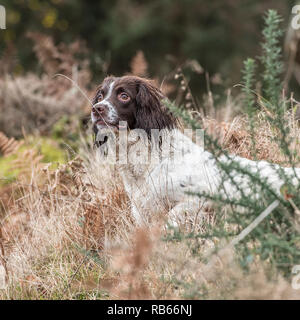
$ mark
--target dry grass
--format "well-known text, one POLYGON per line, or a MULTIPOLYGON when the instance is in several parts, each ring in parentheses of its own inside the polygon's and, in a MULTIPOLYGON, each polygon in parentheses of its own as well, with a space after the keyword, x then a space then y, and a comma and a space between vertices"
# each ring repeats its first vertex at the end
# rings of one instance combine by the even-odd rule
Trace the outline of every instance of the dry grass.
POLYGON ((9 299, 16 294, 15 290, 19 287, 21 297, 26 298, 27 294, 33 298, 37 298, 40 294, 36 287, 36 283, 43 288, 43 297, 50 297, 54 294, 61 295, 65 290, 69 290, 68 283, 72 278, 72 273, 83 259, 84 261, 83 270, 89 273, 92 264, 96 275, 102 269, 100 261, 105 260, 104 246, 108 248, 110 239, 120 240, 122 232, 117 234, 116 229, 120 226, 125 234, 127 226, 125 218, 127 206, 127 200, 125 195, 116 184, 118 180, 114 177, 114 173, 101 166, 101 179, 97 179, 96 172, 88 173, 82 162, 78 160, 74 160, 52 172, 47 166, 31 168, 31 176, 22 175, 22 180, 16 182, 15 188, 19 188, 19 196, 5 208, 5 215, 2 221, 1 228, 10 285, 6 293, 9 299), (118 210, 122 210, 124 216, 118 217, 118 210), (91 176, 96 183, 90 181, 91 176))
MULTIPOLYGON (((130 203, 116 168, 102 163, 84 142, 81 150, 73 160, 56 168, 42 162, 42 155, 32 147, 17 153, 13 164, 19 171, 16 181, 0 187, 0 262, 6 270, 7 288, 0 291, 0 299, 174 299, 178 298, 207 299, 294 299, 299 298, 299 291, 293 290, 289 282, 277 275, 266 263, 256 260, 247 274, 238 265, 236 253, 231 249, 223 249, 217 255, 211 252, 221 239, 165 241, 166 237, 176 231, 167 229, 163 221, 157 221, 146 229, 137 229, 130 214, 130 203)), ((34 49, 45 72, 41 77, 31 74, 16 78, 6 75, 0 79, 0 109, 1 115, 0 152, 5 156, 15 152, 22 143, 8 138, 12 136, 23 136, 24 132, 32 132, 39 126, 41 133, 48 133, 52 126, 62 115, 84 113, 86 102, 80 93, 65 80, 51 79, 55 73, 64 73, 79 83, 87 91, 90 75, 87 61, 78 60, 74 57, 79 48, 85 48, 78 41, 68 47, 62 45, 56 47, 51 38, 38 34, 29 34, 35 42, 34 49)), ((224 149, 241 156, 251 158, 251 141, 246 117, 230 117, 236 107, 229 94, 226 108, 216 112, 212 95, 206 100, 213 116, 204 118, 204 126, 210 134, 217 138, 224 149)), ((258 113, 255 136, 258 159, 263 159, 278 163, 285 163, 286 159, 272 139, 277 133, 271 128, 263 111, 258 113)), ((132 74, 147 75, 148 64, 142 52, 137 52, 130 65, 132 74)), ((300 155, 299 142, 300 130, 292 114, 287 112, 286 120, 291 130, 292 148, 300 155)), ((177 87, 171 82, 164 82, 162 88, 166 92, 173 92, 177 87)), ((205 223, 214 226, 216 212, 208 212, 205 223)), ((190 66, 198 73, 204 72, 196 61, 189 61, 190 66)), ((181 90, 182 99, 191 104, 191 97, 181 90)), ((1 66, 9 66, 9 58, 13 55, 8 52, 7 59, 1 66)), ((205 226, 199 230, 205 232, 205 226)))
MULTIPOLYGON (((241 116, 237 116, 229 122, 221 121, 216 121, 215 119, 207 118, 204 122, 204 127, 211 136, 218 140, 219 144, 230 153, 238 155, 249 159, 253 159, 253 155, 251 153, 252 148, 251 133, 247 130, 248 126, 248 122, 246 117, 241 116)), ((277 135, 276 131, 267 120, 264 112, 259 112, 257 115, 256 126, 254 134, 255 136, 256 158, 259 160, 265 160, 287 166, 289 165, 288 161, 284 154, 279 150, 278 145, 273 139, 277 135)), ((290 136, 292 139, 291 150, 296 152, 299 156, 300 152, 299 137, 300 131, 298 123, 294 118, 294 114, 287 112, 285 116, 285 120, 289 127, 290 131, 290 136)))
MULTIPOLYGON (((29 37, 34 41, 34 50, 44 71, 41 76, 34 74, 28 74, 16 77, 12 73, 6 72, 0 79, 0 113, 1 111, 0 125, 1 129, 6 135, 16 137, 22 137, 25 131, 27 133, 35 132, 39 127, 39 132, 44 134, 49 133, 52 127, 62 116, 75 114, 79 115, 83 113, 83 105, 88 103, 82 95, 70 82, 63 78, 59 77, 54 78, 55 74, 62 73, 71 78, 87 91, 91 80, 91 75, 88 60, 79 59, 75 54, 84 54, 86 50, 82 42, 77 41, 67 46, 63 43, 56 47, 53 42, 52 38, 38 33, 29 33, 29 37)), ((14 56, 8 53, 1 59, 7 59, 2 62, 8 66, 14 63, 8 59, 14 56)))
MULTIPOLYGON (((1 225, 2 235, 3 263, 7 269, 8 287, 0 292, 1 299, 99 299, 115 298, 120 299, 213 298, 268 299, 299 298, 299 293, 291 288, 290 283, 273 273, 271 281, 266 275, 267 266, 256 260, 250 273, 245 274, 236 261, 235 252, 223 249, 218 255, 210 255, 215 243, 204 239, 193 244, 198 248, 197 255, 193 254, 188 241, 168 242, 161 240, 171 230, 166 230, 164 224, 160 222, 146 230, 136 229, 130 215, 130 204, 123 188, 122 181, 114 167, 102 164, 91 151, 84 149, 84 156, 80 156, 55 170, 37 160, 23 163, 22 173, 15 183, 1 190, 1 198, 5 193, 9 200, 3 202, 1 225)), ((214 131, 222 145, 231 152, 250 158, 249 149, 250 137, 245 128, 246 119, 234 119, 231 123, 217 122, 208 118, 206 122, 208 131, 214 131)), ((257 138, 259 158, 277 162, 285 161, 275 144, 271 141, 273 132, 261 115, 257 138)), ((300 131, 297 125, 290 120, 293 138, 299 137, 300 131)), ((214 223, 211 216, 207 223, 214 223)), ((299 146, 295 141, 294 147, 298 150, 299 146)))
POLYGON ((22 142, 17 141, 13 138, 11 138, 9 139, 4 133, 0 132, 0 151, 3 156, 7 156, 12 154, 21 146, 22 142))

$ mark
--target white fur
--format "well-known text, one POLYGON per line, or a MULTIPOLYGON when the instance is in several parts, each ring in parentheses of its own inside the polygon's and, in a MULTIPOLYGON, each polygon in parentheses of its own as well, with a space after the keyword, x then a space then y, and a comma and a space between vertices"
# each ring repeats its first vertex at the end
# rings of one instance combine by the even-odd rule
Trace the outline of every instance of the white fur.
MULTIPOLYGON (((132 209, 132 213, 138 224, 148 221, 156 215, 168 211, 170 220, 177 224, 182 222, 185 212, 189 215, 192 220, 196 220, 196 217, 201 218, 201 212, 211 204, 205 198, 201 199, 196 196, 186 195, 187 191, 198 193, 203 192, 213 195, 219 194, 225 197, 238 198, 241 196, 234 183, 241 188, 246 196, 253 197, 259 199, 260 192, 259 188, 254 191, 251 186, 249 176, 233 171, 232 170, 231 175, 234 182, 227 178, 222 186, 222 172, 212 154, 206 151, 201 147, 193 143, 191 139, 182 134, 179 130, 175 129, 171 131, 165 130, 165 134, 171 135, 174 140, 171 149, 171 154, 176 154, 176 148, 180 148, 185 147, 181 161, 173 161, 170 155, 158 161, 153 161, 147 164, 128 164, 120 166, 123 179, 126 190, 131 200, 132 209)), ((259 172, 262 179, 266 179, 267 184, 278 194, 280 194, 280 188, 283 182, 278 176, 276 169, 280 166, 271 164, 265 161, 253 161, 236 156, 231 156, 231 158, 239 163, 242 167, 246 167, 253 173, 259 172)), ((129 144, 128 152, 134 154, 136 151, 141 149, 142 139, 137 142, 129 144)), ((294 175, 293 168, 283 168, 285 174, 293 178, 293 183, 297 185, 298 181, 294 175)), ((231 160, 222 155, 218 160, 225 163, 231 160)), ((300 176, 300 169, 295 169, 299 178, 300 176)))
MULTIPOLYGON (((113 123, 118 119, 118 115, 116 109, 111 103, 109 100, 111 97, 113 90, 115 82, 114 80, 109 86, 109 89, 107 93, 105 98, 94 105, 95 109, 98 105, 105 105, 107 108, 108 113, 107 114, 105 118, 105 122, 106 121, 109 123, 113 123)), ((95 122, 97 120, 95 116, 91 112, 91 117, 93 122, 95 122)), ((104 126, 100 125, 98 125, 96 126, 100 129, 104 126)))

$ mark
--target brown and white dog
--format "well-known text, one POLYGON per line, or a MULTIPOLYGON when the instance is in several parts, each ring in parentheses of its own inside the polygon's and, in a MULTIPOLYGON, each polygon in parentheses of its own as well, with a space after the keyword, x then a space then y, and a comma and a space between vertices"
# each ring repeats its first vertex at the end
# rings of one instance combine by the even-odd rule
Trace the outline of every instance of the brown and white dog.
POLYGON ((128 125, 128 129, 144 129, 149 135, 151 129, 172 129, 176 127, 176 120, 166 108, 161 103, 163 96, 160 90, 156 87, 148 80, 133 76, 125 76, 120 78, 110 77, 106 78, 98 88, 93 102, 93 106, 91 115, 95 132, 104 127, 109 126, 117 129, 120 121, 126 121, 128 125))
POLYGON ((299 182, 295 174, 300 178, 300 169, 283 168, 265 161, 253 161, 236 156, 219 156, 218 161, 202 147, 195 143, 178 129, 178 122, 162 102, 164 97, 161 91, 148 80, 133 76, 125 76, 123 77, 107 77, 97 90, 93 103, 91 114, 94 132, 98 133, 107 128, 117 132, 125 127, 118 124, 125 122, 128 130, 133 131, 137 129, 145 131, 148 141, 144 139, 133 139, 127 148, 128 156, 134 160, 129 163, 120 165, 121 172, 126 190, 131 201, 133 215, 139 224, 146 222, 156 214, 168 211, 170 221, 175 224, 181 224, 187 216, 194 224, 205 208, 210 205, 206 198, 191 195, 191 193, 204 193, 212 195, 220 195, 232 198, 237 198, 242 194, 259 199, 263 187, 259 184, 253 191, 253 186, 248 175, 234 169, 226 180, 223 173, 218 164, 234 161, 254 174, 258 173, 265 183, 280 196, 280 191, 283 181, 278 172, 282 169, 285 176, 289 177, 295 185, 299 182), (170 146, 169 152, 154 157, 156 161, 149 161, 143 164, 135 160, 138 153, 149 148, 148 143, 151 139, 150 148, 155 149, 151 137, 153 130, 160 130, 160 137, 169 138, 170 146), (178 155, 180 154, 180 161, 174 161, 178 155))

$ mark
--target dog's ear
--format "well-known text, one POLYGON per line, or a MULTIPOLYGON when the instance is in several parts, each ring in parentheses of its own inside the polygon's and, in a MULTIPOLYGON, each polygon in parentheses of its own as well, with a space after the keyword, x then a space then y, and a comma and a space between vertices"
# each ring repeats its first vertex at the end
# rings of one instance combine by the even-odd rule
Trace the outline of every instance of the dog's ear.
POLYGON ((137 84, 137 89, 136 102, 137 104, 135 117, 136 119, 136 123, 135 127, 146 131, 149 136, 151 132, 151 129, 173 129, 176 125, 176 121, 174 117, 166 107, 161 102, 164 96, 160 90, 148 81, 140 79, 137 84))

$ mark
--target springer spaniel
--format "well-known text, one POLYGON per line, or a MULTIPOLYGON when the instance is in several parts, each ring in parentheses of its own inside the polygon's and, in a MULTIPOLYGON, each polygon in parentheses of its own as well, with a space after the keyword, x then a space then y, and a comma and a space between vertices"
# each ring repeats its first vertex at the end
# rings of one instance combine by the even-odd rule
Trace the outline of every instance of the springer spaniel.
POLYGON ((225 177, 220 165, 225 165, 232 161, 238 162, 241 167, 246 168, 254 175, 259 173, 260 177, 277 195, 281 196, 280 188, 284 182, 282 176, 289 177, 294 185, 298 185, 298 177, 300 177, 300 169, 285 168, 263 161, 253 161, 236 156, 227 156, 223 155, 217 158, 203 148, 181 132, 178 121, 163 103, 164 96, 160 90, 148 80, 133 76, 126 76, 122 77, 107 77, 97 90, 93 103, 91 114, 93 129, 98 138, 96 142, 100 148, 107 143, 107 135, 101 137, 101 133, 107 129, 117 134, 117 140, 121 141, 120 133, 128 133, 126 161, 119 164, 125 187, 131 201, 132 213, 138 224, 148 221, 152 217, 163 212, 168 212, 169 221, 177 225, 183 223, 188 216, 193 223, 204 211, 210 204, 206 197, 198 197, 192 193, 203 193, 214 196, 218 195, 237 199, 241 194, 258 199, 264 187, 258 184, 254 191, 248 175, 234 169, 225 177), (142 151, 146 152, 146 157, 140 157, 142 151), (149 149, 151 156, 150 162, 148 154, 149 149), (137 130, 137 134, 130 134, 137 130))

